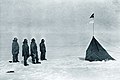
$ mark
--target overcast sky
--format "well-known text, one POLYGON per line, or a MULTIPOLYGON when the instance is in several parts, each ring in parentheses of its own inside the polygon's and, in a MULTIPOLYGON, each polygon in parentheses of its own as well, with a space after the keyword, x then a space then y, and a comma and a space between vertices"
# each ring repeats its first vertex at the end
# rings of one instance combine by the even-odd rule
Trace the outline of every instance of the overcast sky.
POLYGON ((120 19, 120 1, 118 0, 0 0, 0 31, 3 32, 29 32, 30 30, 35 32, 52 33, 66 33, 81 32, 90 31, 92 27, 92 24, 88 24, 90 20, 89 18, 92 13, 94 12, 95 14, 95 25, 96 31, 106 31, 104 32, 111 31, 118 31, 119 33, 120 19))

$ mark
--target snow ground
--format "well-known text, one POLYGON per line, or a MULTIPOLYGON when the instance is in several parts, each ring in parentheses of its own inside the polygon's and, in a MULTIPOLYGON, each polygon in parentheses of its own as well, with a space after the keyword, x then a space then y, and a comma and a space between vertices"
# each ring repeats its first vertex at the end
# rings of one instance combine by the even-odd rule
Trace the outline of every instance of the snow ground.
MULTIPOLYGON (((0 80, 120 80, 120 75, 119 77, 120 71, 120 61, 119 57, 120 55, 119 46, 120 42, 116 41, 110 42, 113 44, 114 42, 114 45, 108 45, 108 44, 103 42, 99 39, 101 44, 102 44, 111 56, 117 60, 115 61, 111 61, 103 62, 105 61, 99 62, 92 62, 84 61, 85 53, 86 49, 89 44, 90 39, 85 38, 82 40, 81 40, 82 38, 80 40, 78 39, 77 39, 78 41, 73 42, 73 40, 70 40, 70 42, 66 43, 67 41, 63 40, 63 43, 62 40, 57 41, 61 43, 58 44, 57 42, 55 46, 50 46, 52 42, 50 41, 46 41, 49 42, 45 45, 47 45, 47 61, 42 61, 42 64, 31 64, 31 59, 28 60, 29 66, 25 67, 23 64, 22 58, 21 55, 21 50, 22 40, 19 40, 20 45, 20 49, 19 60, 22 62, 16 63, 10 63, 7 61, 11 60, 11 45, 7 45, 9 44, 13 41, 11 40, 10 42, 10 39, 3 39, 0 46, 0 80), (14 73, 5 73, 10 70, 14 70, 16 72, 14 73), (70 44, 66 46, 62 44, 66 44, 64 43, 68 44, 70 44), (83 42, 79 43, 77 42, 79 41, 83 41, 83 42), (85 43, 82 45, 80 44, 82 43, 84 42, 85 43), (8 43, 6 43, 6 40, 7 40, 8 43), (86 42, 86 45, 83 45, 85 44, 86 42), (60 46, 58 45, 61 44, 60 46)), ((110 41, 108 40, 110 39, 106 40, 104 41, 110 41)), ((67 38, 68 41, 70 38, 67 38)), ((41 53, 38 50, 39 54, 41 53)), ((52 39, 48 39, 46 40, 50 40, 52 39)), ((39 43, 40 42, 36 43, 39 44, 39 43)), ((54 40, 53 41, 54 43, 54 40)))
POLYGON ((66 56, 63 58, 55 59, 51 59, 46 61, 42 61, 42 64, 31 64, 31 59, 28 60, 29 66, 23 66, 23 61, 22 61, 18 63, 10 63, 7 61, 0 61, 0 77, 1 75, 0 80, 97 80, 120 80, 120 75, 119 77, 120 71, 120 62, 116 60, 117 61, 111 61, 103 62, 105 61, 99 62, 93 62, 83 61, 85 60, 81 57, 75 56, 66 56), (14 70, 16 72, 14 73, 5 73, 10 70, 14 70))

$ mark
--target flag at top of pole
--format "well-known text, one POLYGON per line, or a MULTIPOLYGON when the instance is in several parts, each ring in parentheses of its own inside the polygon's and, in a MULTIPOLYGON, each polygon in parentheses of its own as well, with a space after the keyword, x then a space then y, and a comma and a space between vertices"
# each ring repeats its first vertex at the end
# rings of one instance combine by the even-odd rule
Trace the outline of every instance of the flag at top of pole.
POLYGON ((88 22, 93 24, 94 22, 94 12, 90 17, 90 22, 88 22))
POLYGON ((94 18, 94 12, 90 17, 90 18, 94 18))

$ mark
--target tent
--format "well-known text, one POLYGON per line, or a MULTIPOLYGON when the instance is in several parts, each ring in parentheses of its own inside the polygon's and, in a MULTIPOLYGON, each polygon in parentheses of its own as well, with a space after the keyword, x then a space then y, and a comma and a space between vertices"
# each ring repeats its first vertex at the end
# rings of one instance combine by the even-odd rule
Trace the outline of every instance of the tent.
POLYGON ((85 60, 92 61, 96 61, 109 60, 116 60, 110 56, 107 52, 100 44, 95 38, 94 35, 91 41, 89 46, 86 51, 86 55, 85 60))

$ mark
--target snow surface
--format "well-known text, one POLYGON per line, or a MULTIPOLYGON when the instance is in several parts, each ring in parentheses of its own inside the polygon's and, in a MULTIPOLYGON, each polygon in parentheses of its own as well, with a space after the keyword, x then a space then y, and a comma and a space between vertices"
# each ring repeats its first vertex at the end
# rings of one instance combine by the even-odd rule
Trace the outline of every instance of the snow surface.
MULTIPOLYGON (((25 34, 23 35, 19 34, 18 36, 19 40, 18 41, 20 46, 20 50, 19 59, 21 62, 17 63, 9 63, 9 59, 10 61, 12 59, 11 50, 11 45, 13 38, 10 36, 6 36, 10 33, 6 34, 6 33, 2 35, 1 36, 0 41, 1 39, 0 46, 0 80, 120 80, 120 75, 119 77, 120 71, 120 58, 119 60, 120 53, 119 49, 120 50, 119 46, 120 42, 120 37, 113 37, 115 38, 110 37, 112 34, 98 36, 96 37, 97 39, 101 44, 108 52, 112 57, 116 59, 116 61, 111 61, 103 62, 105 61, 99 62, 100 61, 95 62, 91 62, 85 61, 84 62, 85 52, 90 42, 91 38, 91 36, 82 36, 78 34, 59 34, 61 35, 55 34, 48 34, 45 36, 46 38, 47 56, 48 61, 42 61, 42 64, 31 64, 31 59, 28 60, 29 66, 27 66, 27 67, 23 65, 23 59, 21 56, 22 51, 21 48, 23 39, 25 34), (9 71, 14 69, 15 73, 7 73, 5 72, 9 71)), ((39 47, 39 42, 41 38, 39 34, 35 36, 37 44, 39 56, 40 56, 39 47)), ((29 36, 30 34, 26 37, 30 41, 28 42, 30 45, 31 36, 29 36)), ((116 34, 112 35, 115 36, 116 34)))
MULTIPOLYGON (((48 38, 46 42, 47 50, 47 61, 42 61, 41 60, 42 64, 32 64, 31 62, 31 58, 29 58, 28 62, 29 66, 24 66, 23 63, 23 59, 21 56, 21 49, 22 43, 22 39, 21 37, 19 41, 20 47, 20 51, 19 58, 20 62, 18 63, 9 63, 9 59, 10 61, 12 59, 11 50, 11 45, 7 45, 12 43, 12 39, 11 38, 11 42, 9 37, 5 37, 5 40, 2 36, 1 41, 2 41, 0 47, 0 80, 120 80, 120 75, 119 77, 120 71, 120 58, 119 60, 120 52, 119 44, 120 44, 119 39, 118 41, 114 41, 113 38, 111 39, 104 37, 104 39, 100 40, 98 36, 97 39, 108 52, 112 57, 116 59, 116 61, 111 61, 103 62, 105 61, 99 62, 100 61, 94 62, 89 62, 84 60, 85 54, 85 52, 89 44, 88 42, 90 42, 90 38, 88 38, 86 37, 74 40, 74 38, 72 35, 73 38, 66 38, 66 40, 61 40, 64 36, 59 40, 57 38, 60 36, 56 37, 54 36, 55 39, 59 41, 54 43, 56 44, 53 44, 54 42, 55 41, 48 38), (9 71, 14 69, 15 73, 7 73, 5 72, 9 71), (109 42, 108 43, 106 43, 101 40, 103 40, 109 42), (111 41, 111 44, 109 44, 110 42, 107 41, 111 41)), ((38 46, 38 52, 40 57, 40 55, 39 48, 38 46)), ((39 44, 39 39, 37 39, 37 44, 39 44)), ((29 38, 29 42, 30 44, 30 40, 29 38)))
POLYGON ((117 61, 110 61, 104 62, 106 61, 98 62, 100 61, 94 62, 89 62, 84 60, 84 58, 77 56, 66 56, 63 58, 53 59, 49 59, 46 61, 42 61, 42 64, 33 64, 31 63, 31 59, 30 57, 28 61, 29 65, 30 66, 23 66, 23 61, 22 61, 18 63, 10 63, 7 61, 0 61, 0 80, 120 80, 120 75, 119 77, 120 71, 120 62, 116 60, 117 61), (10 70, 14 70, 16 72, 14 73, 5 73, 10 70))
MULTIPOLYGON (((84 60, 85 55, 85 51, 88 45, 87 43, 85 46, 78 45, 78 46, 75 45, 74 47, 73 44, 70 48, 70 46, 54 46, 56 47, 47 46, 47 61, 42 61, 41 60, 42 64, 32 64, 31 62, 31 58, 28 59, 28 62, 29 66, 24 66, 23 63, 23 59, 21 56, 21 48, 20 51, 19 58, 20 62, 18 63, 9 63, 9 60, 12 60, 11 55, 10 48, 12 47, 1 47, 0 65, 0 80, 120 80, 120 75, 119 77, 120 71, 120 60, 119 58, 120 54, 119 50, 119 46, 108 46, 108 44, 101 41, 100 40, 101 44, 104 44, 105 48, 112 57, 116 59, 115 61, 110 61, 104 62, 106 61, 98 62, 100 61, 95 62, 91 62, 87 61, 84 60), (14 73, 5 73, 8 71, 12 70, 10 71, 14 70, 16 72, 14 73)), ((39 56, 40 56, 40 52, 38 51, 39 52, 39 56)), ((22 45, 21 43, 20 46, 22 45)))

